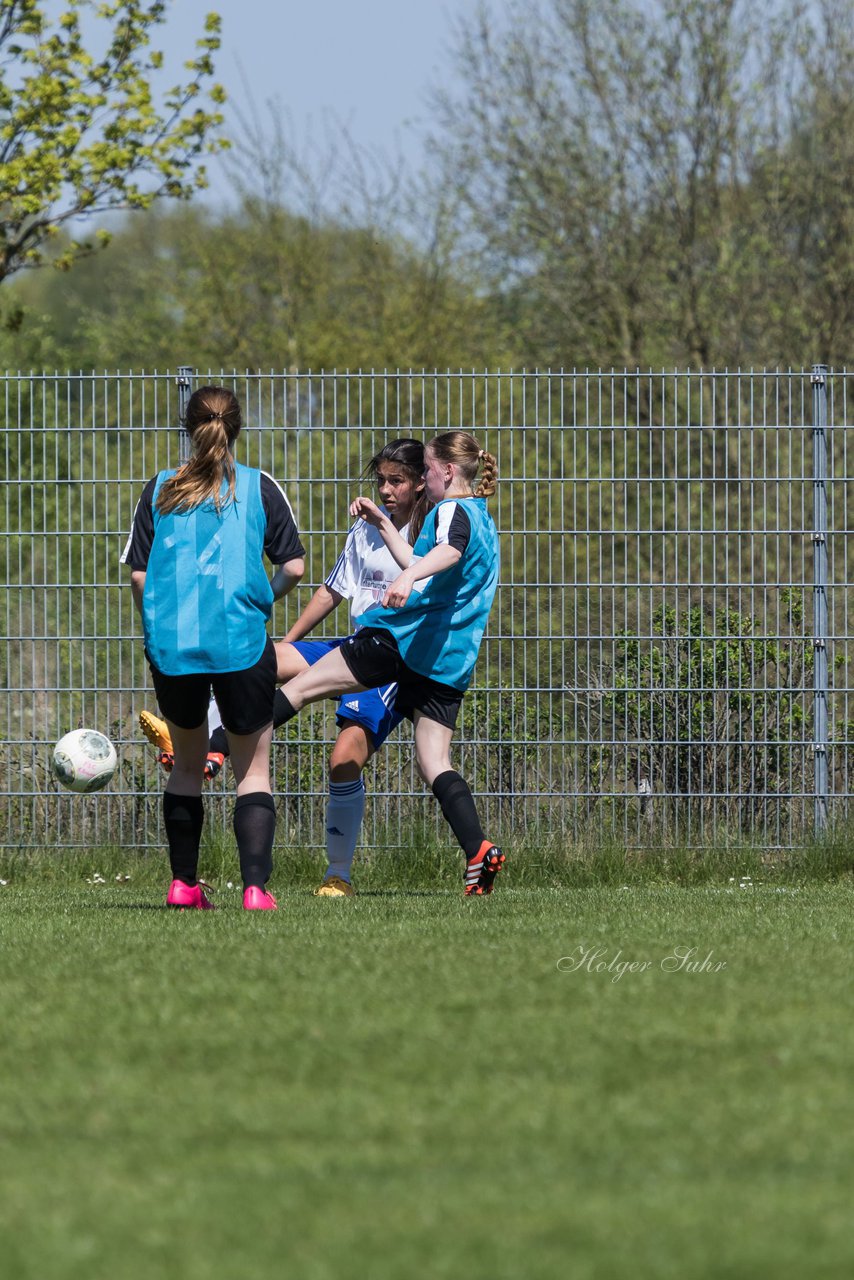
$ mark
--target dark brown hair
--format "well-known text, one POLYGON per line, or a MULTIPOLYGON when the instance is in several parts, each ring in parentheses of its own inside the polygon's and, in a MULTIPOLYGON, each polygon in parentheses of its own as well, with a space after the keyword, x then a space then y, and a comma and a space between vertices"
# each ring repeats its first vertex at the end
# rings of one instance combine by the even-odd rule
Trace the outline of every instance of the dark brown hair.
MULTIPOLYGON (((423 480, 424 462, 424 447, 422 443, 410 438, 400 438, 389 442, 372 457, 363 474, 376 478, 379 467, 383 462, 395 463, 417 480, 423 480)), ((413 546, 422 528, 429 504, 422 485, 421 492, 417 494, 410 518, 408 529, 408 542, 413 546)))

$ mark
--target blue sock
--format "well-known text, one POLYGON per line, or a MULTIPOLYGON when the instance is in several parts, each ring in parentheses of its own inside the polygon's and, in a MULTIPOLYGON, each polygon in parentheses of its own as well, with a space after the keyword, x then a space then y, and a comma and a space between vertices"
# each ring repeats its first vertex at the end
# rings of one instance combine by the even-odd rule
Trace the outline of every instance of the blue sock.
POLYGON ((325 877, 338 876, 349 883, 354 854, 365 806, 365 782, 360 778, 356 782, 330 783, 326 819, 328 868, 325 877))

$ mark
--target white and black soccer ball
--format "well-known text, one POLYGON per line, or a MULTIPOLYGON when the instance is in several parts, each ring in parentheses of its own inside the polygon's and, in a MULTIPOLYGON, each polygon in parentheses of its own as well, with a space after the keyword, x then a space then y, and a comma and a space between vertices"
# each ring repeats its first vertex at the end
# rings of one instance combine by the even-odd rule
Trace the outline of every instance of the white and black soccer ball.
POLYGON ((99 731, 84 728, 71 731, 59 740, 53 751, 52 764, 54 774, 64 787, 78 793, 90 793, 101 789, 108 784, 115 771, 117 763, 117 753, 111 740, 99 731))

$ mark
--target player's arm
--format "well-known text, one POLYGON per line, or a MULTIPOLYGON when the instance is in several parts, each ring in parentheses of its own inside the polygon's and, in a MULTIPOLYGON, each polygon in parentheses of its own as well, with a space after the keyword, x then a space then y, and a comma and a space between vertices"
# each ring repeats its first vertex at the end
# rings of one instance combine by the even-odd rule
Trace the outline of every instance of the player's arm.
POLYGON ((361 526, 358 522, 349 531, 343 547, 335 564, 323 583, 318 588, 285 637, 284 642, 294 643, 301 640, 337 608, 343 599, 352 600, 361 570, 357 533, 361 526))
POLYGON ((276 600, 283 598, 299 583, 305 572, 305 549, 300 540, 291 506, 282 488, 266 472, 261 472, 260 488, 266 519, 266 527, 264 541, 264 552, 275 568, 271 581, 271 589, 276 600))
POLYGON ((438 508, 435 521, 435 545, 422 557, 412 562, 392 584, 384 597, 383 604, 392 608, 402 607, 409 598, 414 583, 443 573, 459 563, 469 544, 471 533, 471 522, 465 508, 465 502, 447 501, 438 508))
POLYGON ((288 594, 301 580, 305 571, 305 565, 303 557, 296 557, 278 566, 275 570, 271 582, 274 599, 279 600, 288 594))
POLYGON ((389 516, 367 497, 357 497, 350 506, 350 513, 355 517, 360 518, 377 528, 386 546, 398 565, 404 570, 413 563, 413 548, 401 535, 392 522, 389 516))
POLYGON ((131 590, 133 601, 139 612, 142 616, 142 603, 146 574, 146 570, 134 570, 131 574, 131 590))
POLYGON ((324 583, 315 591, 310 600, 284 638, 288 642, 292 643, 302 639, 337 608, 344 597, 324 583))
POLYGON ((394 608, 402 607, 408 600, 415 582, 431 577, 446 571, 458 563, 462 553, 458 548, 447 543, 443 543, 434 547, 424 556, 416 560, 391 584, 382 601, 384 606, 394 608))
POLYGON ((133 602, 142 616, 142 601, 148 563, 154 536, 153 499, 156 477, 148 482, 135 508, 130 534, 120 558, 120 563, 129 565, 132 571, 130 582, 133 602))

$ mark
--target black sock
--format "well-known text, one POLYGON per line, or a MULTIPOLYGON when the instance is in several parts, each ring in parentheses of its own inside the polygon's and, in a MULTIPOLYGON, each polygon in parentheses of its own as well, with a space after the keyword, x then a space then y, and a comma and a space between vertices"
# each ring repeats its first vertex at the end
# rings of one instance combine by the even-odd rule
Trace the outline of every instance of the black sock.
POLYGON ((237 841, 241 872, 244 888, 255 885, 263 889, 272 874, 272 851, 276 822, 276 809, 271 794, 264 792, 255 792, 238 797, 235 805, 233 827, 237 841))
POLYGON ((212 731, 209 742, 209 752, 219 753, 226 757, 229 757, 230 752, 227 735, 224 727, 221 725, 212 731))
POLYGON ((178 879, 191 886, 196 885, 201 834, 204 820, 204 806, 201 796, 184 796, 165 791, 163 797, 163 811, 173 878, 178 879))
POLYGON ((444 815, 468 859, 475 856, 486 838, 480 822, 470 788, 460 774, 452 769, 437 776, 432 785, 432 789, 441 806, 444 815))
POLYGON ((274 695, 273 714, 273 722, 274 730, 289 721, 298 714, 282 690, 278 687, 274 695))

